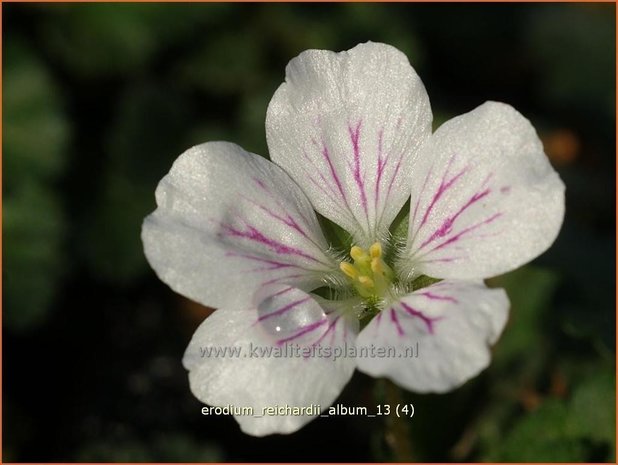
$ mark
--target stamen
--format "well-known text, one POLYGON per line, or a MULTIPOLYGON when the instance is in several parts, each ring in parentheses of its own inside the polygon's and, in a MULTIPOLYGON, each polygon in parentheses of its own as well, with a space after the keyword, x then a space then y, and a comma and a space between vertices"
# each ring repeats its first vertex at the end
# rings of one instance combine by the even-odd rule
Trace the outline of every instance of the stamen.
POLYGON ((367 258, 367 253, 361 247, 357 246, 353 246, 350 251, 350 256, 356 261, 361 261, 367 258))
POLYGON ((376 257, 372 259, 371 264, 371 269, 374 273, 381 274, 382 274, 384 270, 382 260, 378 257, 376 257))
POLYGON ((358 271, 354 265, 348 262, 341 262, 340 265, 340 269, 349 277, 355 280, 358 276, 358 271))
POLYGON ((375 259, 376 258, 380 258, 382 255, 382 248, 380 243, 378 242, 374 242, 369 249, 370 256, 375 259))
POLYGON ((350 255, 354 262, 344 261, 339 264, 340 270, 347 276, 358 295, 374 306, 389 293, 394 275, 391 269, 382 258, 383 254, 383 250, 380 242, 376 242, 367 249, 357 246, 352 246, 350 250, 350 255))

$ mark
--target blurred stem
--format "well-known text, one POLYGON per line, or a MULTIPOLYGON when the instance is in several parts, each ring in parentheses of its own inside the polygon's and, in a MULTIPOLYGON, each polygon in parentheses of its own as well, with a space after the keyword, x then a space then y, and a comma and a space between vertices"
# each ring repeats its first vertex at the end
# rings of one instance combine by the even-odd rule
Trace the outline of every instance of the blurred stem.
POLYGON ((395 412, 397 405, 402 405, 406 403, 400 388, 390 380, 383 379, 378 382, 382 383, 382 390, 385 403, 390 406, 390 414, 385 417, 385 424, 384 439, 390 450, 392 457, 395 462, 414 462, 408 418, 404 416, 398 417, 395 412))

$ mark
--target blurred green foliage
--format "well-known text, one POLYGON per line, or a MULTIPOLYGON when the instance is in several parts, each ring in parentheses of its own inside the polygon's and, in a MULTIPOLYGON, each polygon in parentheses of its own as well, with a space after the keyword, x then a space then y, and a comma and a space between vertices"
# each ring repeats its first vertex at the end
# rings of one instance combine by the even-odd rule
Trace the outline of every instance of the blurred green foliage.
MULTIPOLYGON (((5 397, 4 458, 17 461, 367 461, 396 459, 380 420, 355 418, 319 419, 292 436, 257 439, 244 436, 232 419, 199 416, 199 403, 190 394, 180 358, 191 333, 206 313, 176 296, 157 280, 144 259, 140 237, 141 220, 154 209, 154 187, 182 151, 206 140, 229 140, 267 157, 264 122, 268 101, 283 79, 286 62, 309 47, 342 50, 368 40, 388 42, 406 53, 426 85, 432 102, 436 125, 489 99, 509 102, 531 119, 546 144, 547 153, 567 185, 567 217, 557 243, 534 264, 489 281, 492 286, 506 288, 512 303, 511 318, 495 349, 493 364, 479 377, 447 395, 400 394, 417 409, 406 430, 415 461, 614 461, 615 453, 615 6, 610 4, 429 5, 425 4, 98 4, 4 4, 3 79, 3 288, 5 397), (37 407, 42 390, 52 402, 45 410, 37 407)), ((358 373, 339 399, 342 404, 375 407, 373 380, 358 373)), ((334 235, 341 231, 324 221, 334 235)))
POLYGON ((615 66, 615 57, 608 53, 591 53, 598 46, 610 48, 615 46, 615 20, 605 9, 595 5, 583 6, 579 8, 567 8, 557 12, 549 8, 540 11, 531 19, 530 32, 526 39, 529 43, 536 64, 546 69, 545 75, 541 77, 545 100, 559 106, 576 105, 610 119, 615 116, 615 76, 607 71, 615 66), (572 72, 575 65, 580 72, 572 72), (577 61, 572 60, 575 54, 577 61))
POLYGON ((3 98, 4 172, 10 174, 3 177, 3 236, 7 245, 4 249, 4 322, 10 328, 20 329, 42 321, 50 302, 54 297, 62 275, 63 257, 60 248, 65 233, 64 214, 59 195, 53 184, 65 166, 69 132, 69 126, 56 87, 44 65, 34 52, 21 42, 9 42, 4 51, 7 66, 3 79, 3 98))
POLYGON ((192 440, 181 434, 166 435, 162 434, 147 441, 142 442, 138 440, 103 440, 87 444, 77 453, 77 459, 81 462, 100 462, 104 461, 119 462, 153 462, 157 461, 170 462, 177 461, 179 457, 189 457, 198 462, 218 462, 222 460, 221 453, 217 447, 202 441, 192 440))

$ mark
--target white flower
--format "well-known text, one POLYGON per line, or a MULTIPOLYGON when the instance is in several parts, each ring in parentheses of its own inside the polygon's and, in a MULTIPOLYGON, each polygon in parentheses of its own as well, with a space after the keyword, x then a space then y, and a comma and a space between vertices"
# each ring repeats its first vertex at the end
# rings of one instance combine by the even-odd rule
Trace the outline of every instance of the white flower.
POLYGON ((504 291, 486 288, 481 280, 515 269, 545 251, 557 236, 564 214, 564 186, 544 155, 542 145, 529 121, 507 104, 489 102, 442 125, 433 135, 431 106, 421 81, 401 51, 384 44, 366 43, 342 53, 309 49, 290 62, 286 70, 286 81, 278 88, 268 107, 266 126, 271 162, 228 142, 211 142, 193 148, 181 155, 156 189, 157 210, 145 220, 142 234, 147 258, 161 279, 179 293, 218 310, 197 329, 183 359, 194 395, 208 405, 252 407, 255 415, 236 416, 244 432, 258 436, 295 431, 314 417, 305 415, 262 415, 264 407, 331 405, 357 368, 370 375, 388 377, 403 387, 418 392, 444 392, 458 386, 484 369, 491 359, 488 346, 497 340, 506 322, 509 302, 504 291), (403 352, 418 341, 419 358, 352 356, 336 358, 309 356, 279 358, 250 356, 251 347, 280 347, 288 342, 311 348, 394 347, 403 352), (323 234, 314 210, 346 229, 355 240, 349 258, 332 249, 323 234), (409 228, 406 245, 394 244, 388 228, 410 198, 409 228), (242 347, 245 351, 241 357, 206 357, 206 348, 242 347), (339 300, 328 300, 312 292, 327 285, 339 300), (413 281, 422 275, 442 280, 421 288, 413 281), (370 322, 359 333, 359 319, 370 322))

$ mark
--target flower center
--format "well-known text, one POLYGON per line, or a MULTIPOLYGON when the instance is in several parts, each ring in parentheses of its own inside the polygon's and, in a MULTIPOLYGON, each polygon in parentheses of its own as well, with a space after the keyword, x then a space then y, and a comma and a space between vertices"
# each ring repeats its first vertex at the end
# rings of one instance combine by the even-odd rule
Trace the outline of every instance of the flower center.
POLYGON ((343 261, 340 264, 340 269, 349 279, 351 283, 360 296, 367 300, 371 305, 375 305, 385 297, 389 293, 394 276, 393 270, 387 265, 383 259, 383 251, 380 242, 376 242, 366 250, 358 246, 351 247, 350 254, 353 262, 343 261))

